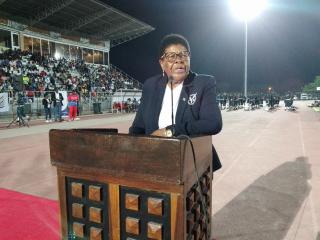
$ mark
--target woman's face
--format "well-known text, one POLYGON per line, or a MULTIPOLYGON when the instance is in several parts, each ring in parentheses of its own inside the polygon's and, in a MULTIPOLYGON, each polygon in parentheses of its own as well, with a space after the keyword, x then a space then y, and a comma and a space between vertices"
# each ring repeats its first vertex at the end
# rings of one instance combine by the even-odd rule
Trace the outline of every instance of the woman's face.
POLYGON ((162 69, 167 75, 168 77, 173 79, 175 82, 180 83, 184 81, 187 77, 190 69, 190 54, 184 46, 180 44, 172 44, 167 47, 164 52, 159 61, 162 69))

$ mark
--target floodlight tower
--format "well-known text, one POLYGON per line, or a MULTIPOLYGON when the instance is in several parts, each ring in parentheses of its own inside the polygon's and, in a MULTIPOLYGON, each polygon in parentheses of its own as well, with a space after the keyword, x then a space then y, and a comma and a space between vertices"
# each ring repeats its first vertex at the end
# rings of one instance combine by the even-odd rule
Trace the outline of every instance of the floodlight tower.
POLYGON ((267 0, 229 0, 229 3, 231 10, 235 16, 239 19, 244 22, 245 27, 244 48, 244 95, 247 100, 247 51, 248 43, 247 45, 248 26, 248 22, 258 16, 267 6, 267 0))

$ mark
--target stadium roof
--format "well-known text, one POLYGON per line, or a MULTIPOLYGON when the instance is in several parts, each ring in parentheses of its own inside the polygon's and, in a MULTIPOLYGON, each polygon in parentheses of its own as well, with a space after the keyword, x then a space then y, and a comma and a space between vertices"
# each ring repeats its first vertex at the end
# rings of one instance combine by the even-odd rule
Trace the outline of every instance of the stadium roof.
POLYGON ((141 36, 155 29, 153 27, 138 20, 108 5, 97 0, 0 0, 0 15, 16 22, 26 25, 26 29, 36 28, 56 32, 67 35, 71 35, 103 41, 110 40, 111 47, 141 36))

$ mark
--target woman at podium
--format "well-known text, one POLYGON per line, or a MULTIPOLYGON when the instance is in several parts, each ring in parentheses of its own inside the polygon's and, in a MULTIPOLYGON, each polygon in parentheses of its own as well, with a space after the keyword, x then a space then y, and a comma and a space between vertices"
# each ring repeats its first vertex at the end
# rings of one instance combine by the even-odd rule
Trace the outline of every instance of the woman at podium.
MULTIPOLYGON (((222 128, 222 122, 221 113, 216 100, 216 85, 214 76, 194 73, 190 69, 190 63, 191 53, 189 44, 186 38, 177 34, 169 34, 162 39, 159 50, 159 63, 163 73, 150 78, 145 81, 142 94, 141 103, 132 125, 128 132, 132 134, 142 134, 169 137, 176 137, 180 135, 213 135, 219 133, 222 128)), ((218 157, 213 147, 213 171, 222 167, 218 157)))

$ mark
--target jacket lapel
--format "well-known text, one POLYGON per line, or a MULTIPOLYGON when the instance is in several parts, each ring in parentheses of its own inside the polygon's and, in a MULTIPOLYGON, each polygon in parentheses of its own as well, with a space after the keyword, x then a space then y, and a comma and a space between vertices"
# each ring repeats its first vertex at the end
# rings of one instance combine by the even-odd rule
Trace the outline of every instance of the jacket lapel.
POLYGON ((180 96, 179 101, 178 107, 176 115, 175 120, 176 123, 180 123, 182 119, 183 115, 188 104, 187 104, 190 92, 193 86, 193 82, 195 77, 196 77, 196 74, 190 71, 190 72, 186 80, 184 81, 180 96))
POLYGON ((162 105, 164 95, 166 87, 167 81, 166 77, 160 77, 155 90, 154 97, 154 104, 152 104, 153 108, 153 110, 152 108, 153 114, 150 116, 153 116, 153 124, 154 124, 156 128, 154 129, 158 129, 159 125, 158 126, 158 121, 162 105))

